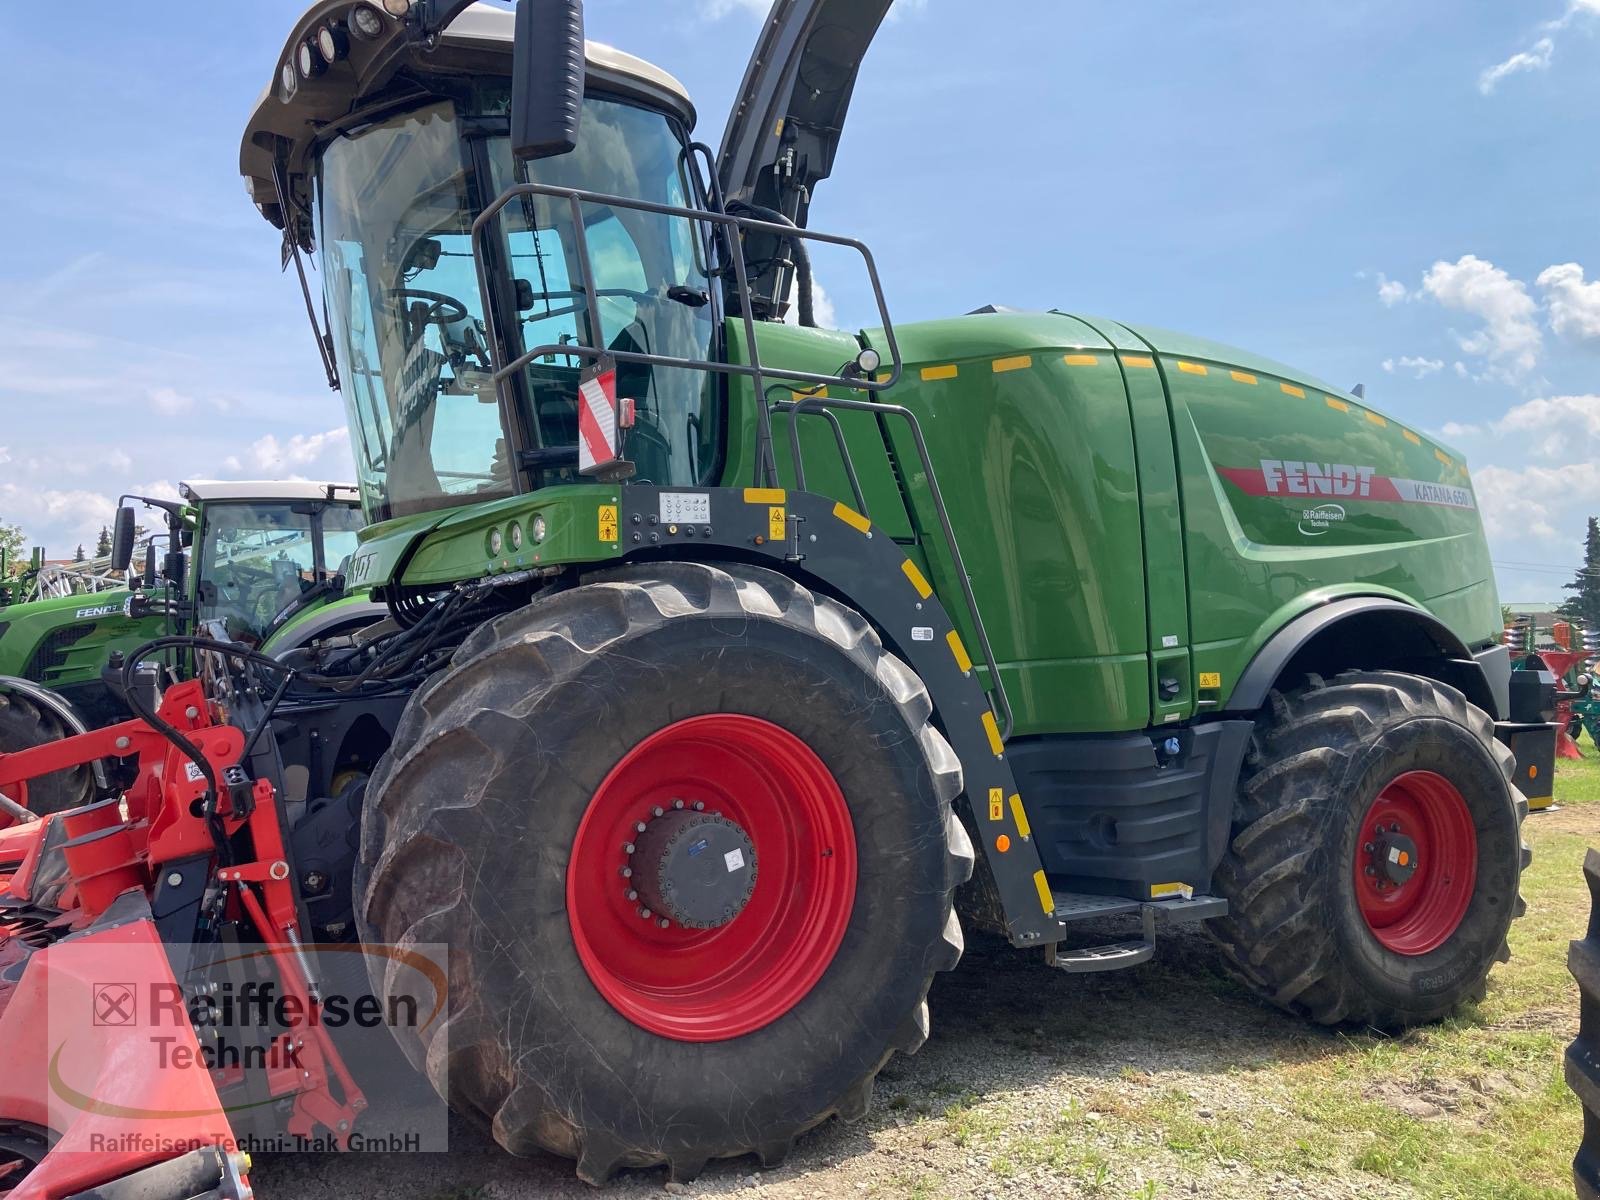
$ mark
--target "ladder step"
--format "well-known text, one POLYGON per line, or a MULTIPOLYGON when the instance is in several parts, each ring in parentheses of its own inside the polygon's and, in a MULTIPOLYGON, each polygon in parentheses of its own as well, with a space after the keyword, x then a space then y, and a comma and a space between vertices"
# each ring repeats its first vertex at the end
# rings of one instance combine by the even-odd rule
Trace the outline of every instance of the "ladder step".
POLYGON ((1092 894, 1053 892, 1054 914, 1057 920, 1068 921, 1085 920, 1141 913, 1142 901, 1127 898, 1092 894))
POLYGON ((1154 942, 1141 939, 1063 952, 1056 946, 1047 947, 1046 960, 1048 965, 1070 973, 1090 973, 1117 970, 1138 965, 1150 960, 1154 953, 1154 942))

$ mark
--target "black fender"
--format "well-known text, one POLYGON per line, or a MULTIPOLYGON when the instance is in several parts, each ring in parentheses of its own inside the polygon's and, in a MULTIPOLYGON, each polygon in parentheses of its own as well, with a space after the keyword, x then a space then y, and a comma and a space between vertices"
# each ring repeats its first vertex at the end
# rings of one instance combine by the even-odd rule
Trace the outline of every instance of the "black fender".
MULTIPOLYGON (((20 695, 59 720, 70 737, 90 732, 91 725, 68 700, 38 683, 23 678, 11 676, 0 676, 0 693, 10 693, 20 695)), ((102 762, 97 760, 91 765, 96 785, 103 789, 109 785, 102 762)))
POLYGON ((1272 635, 1247 666, 1222 711, 1236 716, 1257 712, 1267 701, 1269 693, 1286 672, 1297 666, 1307 669, 1406 669, 1455 686, 1498 721, 1505 719, 1509 706, 1509 670, 1500 678, 1501 646, 1477 655, 1441 620, 1419 607, 1386 597, 1368 596, 1339 599, 1302 613, 1272 635), (1320 653, 1340 633, 1355 639, 1366 655, 1323 668, 1320 653))
POLYGON ((375 602, 343 607, 330 607, 323 613, 296 626, 292 636, 281 641, 271 640, 267 654, 280 659, 286 654, 303 648, 318 640, 340 633, 354 632, 388 618, 390 614, 387 605, 375 602))

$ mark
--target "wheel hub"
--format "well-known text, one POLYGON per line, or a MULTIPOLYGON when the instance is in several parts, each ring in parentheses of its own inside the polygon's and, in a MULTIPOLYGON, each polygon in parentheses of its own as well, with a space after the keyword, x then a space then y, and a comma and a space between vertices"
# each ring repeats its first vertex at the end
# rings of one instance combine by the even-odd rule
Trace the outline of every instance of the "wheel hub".
POLYGON ((629 864, 645 920, 652 914, 692 929, 716 929, 730 922, 745 910, 755 886, 757 873, 756 853, 751 837, 740 824, 720 814, 679 807, 644 822, 646 828, 637 835, 629 864))
POLYGON ((1418 850, 1416 842, 1402 831, 1396 822, 1375 832, 1373 839, 1368 843, 1372 876, 1382 889, 1384 884, 1399 888, 1409 881, 1419 868, 1418 850))

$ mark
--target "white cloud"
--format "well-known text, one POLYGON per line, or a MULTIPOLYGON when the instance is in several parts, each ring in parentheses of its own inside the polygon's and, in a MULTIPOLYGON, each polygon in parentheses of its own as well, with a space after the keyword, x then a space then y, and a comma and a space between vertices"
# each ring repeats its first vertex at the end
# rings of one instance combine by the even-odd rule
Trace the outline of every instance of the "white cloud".
POLYGON ((1403 283, 1390 279, 1380 271, 1377 276, 1379 300, 1387 307, 1393 307, 1411 298, 1409 291, 1403 283))
POLYGON ((1535 438, 1535 447, 1538 453, 1548 458, 1569 456, 1583 449, 1582 437, 1593 438, 1600 437, 1600 395, 1569 395, 1535 399, 1515 406, 1492 424, 1498 434, 1527 434, 1535 438))
POLYGON ((1476 424, 1466 424, 1450 421, 1441 426, 1440 432, 1446 439, 1454 439, 1474 436, 1482 433, 1482 427, 1476 424))
POLYGON ((1539 310, 1526 285, 1492 263, 1469 254, 1452 263, 1437 261, 1423 279, 1423 291, 1447 308, 1481 318, 1485 327, 1471 336, 1456 335, 1463 352, 1484 357, 1510 375, 1526 373, 1536 368, 1543 346, 1542 334, 1535 319, 1539 310))
POLYGON ((0 523, 21 525, 34 538, 41 538, 45 529, 53 536, 46 544, 47 553, 53 557, 63 557, 78 542, 92 544, 101 527, 111 520, 115 507, 115 497, 88 490, 39 488, 9 483, 0 484, 0 523))
POLYGON ((150 390, 147 394, 147 398, 152 408, 160 415, 173 416, 187 412, 194 407, 194 399, 168 386, 162 386, 150 390))
MULTIPOLYGON (((1547 293, 1546 301, 1551 328, 1559 336, 1585 341, 1600 340, 1600 280, 1586 282, 1584 268, 1575 262, 1550 266, 1536 278, 1537 285, 1547 293)), ((1593 0, 1599 9, 1600 0, 1593 0)))
MULTIPOLYGON (((253 467, 274 476, 321 462, 331 466, 336 454, 343 457, 333 475, 340 477, 350 474, 348 431, 343 427, 324 432, 306 435, 298 434, 281 443, 276 436, 269 434, 253 442, 249 450, 249 458, 253 467)), ((224 465, 237 470, 238 459, 231 456, 224 465)))
MULTIPOLYGON (((1600 475, 1587 462, 1550 466, 1529 466, 1517 468, 1486 466, 1473 471, 1473 485, 1489 537, 1514 539, 1513 550, 1530 536, 1542 540, 1568 539, 1581 530, 1585 513, 1600 505, 1600 475)), ((1506 557, 1517 558, 1517 554, 1507 552, 1506 557)))
MULTIPOLYGON (((837 329, 837 315, 835 305, 821 284, 813 280, 813 300, 814 318, 818 327, 825 329, 837 329)), ((789 307, 784 322, 791 325, 799 325, 798 306, 798 295, 796 286, 792 283, 789 294, 789 307)))
POLYGON ((1504 61, 1484 70, 1480 76, 1478 85, 1481 93, 1486 96, 1491 95, 1502 80, 1513 74, 1548 70, 1556 46, 1552 38, 1545 37, 1538 40, 1529 50, 1516 53, 1504 61))
POLYGON ((1387 359, 1382 364, 1383 370, 1391 374, 1400 371, 1410 372, 1419 380, 1441 372, 1446 364, 1441 360, 1428 359, 1424 357, 1403 356, 1398 359, 1387 359))

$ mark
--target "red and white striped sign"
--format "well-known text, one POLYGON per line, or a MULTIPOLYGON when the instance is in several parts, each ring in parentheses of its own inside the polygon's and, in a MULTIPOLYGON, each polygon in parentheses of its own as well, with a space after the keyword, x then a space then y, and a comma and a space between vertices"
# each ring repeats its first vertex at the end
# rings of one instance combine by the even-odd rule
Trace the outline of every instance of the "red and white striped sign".
POLYGON ((618 460, 617 379, 615 367, 587 377, 580 383, 578 411, 579 446, 579 469, 581 474, 592 474, 618 460))

